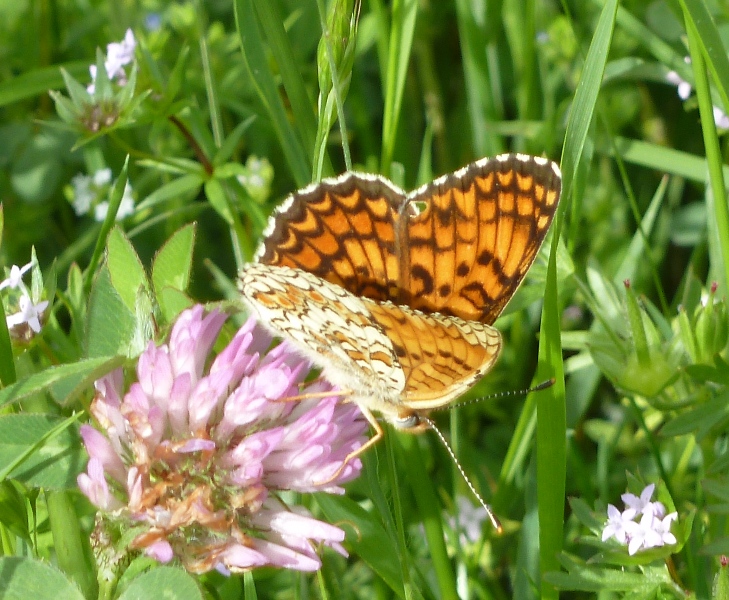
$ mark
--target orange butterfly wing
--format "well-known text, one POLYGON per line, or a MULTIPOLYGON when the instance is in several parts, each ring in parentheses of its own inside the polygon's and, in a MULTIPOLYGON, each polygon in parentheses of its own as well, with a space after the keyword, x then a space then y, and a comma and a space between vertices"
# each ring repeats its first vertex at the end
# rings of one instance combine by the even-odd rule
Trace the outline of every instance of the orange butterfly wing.
POLYGON ((558 168, 549 160, 523 155, 504 155, 479 161, 438 179, 407 196, 390 182, 377 176, 349 173, 335 179, 328 179, 295 193, 277 210, 257 254, 259 263, 299 268, 345 288, 353 294, 377 300, 388 300, 430 313, 435 312, 492 324, 515 292, 535 258, 553 218, 559 197, 561 181, 558 168))
POLYGON ((487 325, 438 314, 427 314, 390 303, 371 302, 367 305, 372 319, 391 341, 394 352, 405 375, 405 384, 400 402, 415 410, 434 408, 446 404, 464 393, 492 368, 501 350, 501 336, 497 330, 487 325))
POLYGON ((404 250, 401 254, 400 302, 427 312, 439 312, 489 324, 494 322, 517 289, 535 258, 555 214, 560 192, 561 180, 555 164, 544 159, 521 155, 505 155, 476 162, 454 173, 440 178, 412 194, 408 202, 424 206, 418 215, 401 221, 404 250))
POLYGON ((379 300, 394 299, 397 295, 399 273, 398 248, 395 223, 400 217, 400 212, 408 213, 405 194, 389 182, 377 176, 354 173, 347 173, 338 178, 323 180, 293 194, 273 215, 270 229, 264 232, 264 239, 256 254, 256 259, 263 264, 299 268, 345 288, 353 294, 379 300))

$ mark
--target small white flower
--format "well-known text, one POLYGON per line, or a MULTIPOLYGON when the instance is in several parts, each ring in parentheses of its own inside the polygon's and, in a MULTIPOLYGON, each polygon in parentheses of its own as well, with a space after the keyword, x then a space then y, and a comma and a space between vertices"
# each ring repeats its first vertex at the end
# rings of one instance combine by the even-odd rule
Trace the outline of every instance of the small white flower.
POLYGON ((729 129, 729 116, 726 115, 720 107, 714 106, 713 109, 713 115, 716 126, 720 129, 729 129))
POLYGON ((678 96, 683 100, 687 100, 691 93, 692 89, 692 85, 688 82, 683 79, 677 72, 673 71, 669 71, 666 75, 666 80, 667 82, 677 86, 678 96))
POLYGON ((602 541, 605 541, 611 537, 613 537, 622 544, 625 544, 627 540, 627 530, 634 524, 633 519, 636 514, 634 510, 629 508, 622 512, 617 509, 613 504, 608 504, 608 520, 602 532, 602 541))
POLYGON ((93 181, 91 177, 82 174, 78 174, 70 181, 73 188, 73 196, 72 205, 75 212, 79 217, 89 212, 92 203, 95 198, 95 194, 91 189, 91 185, 93 181))
POLYGON ((641 493, 639 497, 627 492, 621 496, 626 505, 626 510, 621 513, 614 505, 608 505, 608 520, 602 532, 602 542, 612 537, 622 544, 627 544, 629 554, 633 555, 642 549, 647 549, 676 543, 676 538, 670 531, 671 523, 677 519, 677 512, 665 516, 665 506, 659 501, 651 502, 651 498, 655 488, 655 484, 649 484, 641 493), (640 514, 640 522, 635 520, 640 514))
POLYGON ((0 283, 0 290, 1 290, 7 287, 11 289, 15 289, 22 284, 22 277, 32 266, 32 261, 21 267, 14 265, 11 266, 9 277, 1 282, 0 283))
POLYGON ((621 497, 627 507, 633 509, 636 514, 642 514, 644 510, 650 503, 653 492, 655 488, 655 484, 649 484, 641 493, 640 498, 631 493, 622 494, 621 497))
POLYGON ((123 67, 133 61, 136 42, 133 33, 131 29, 127 29, 124 40, 119 43, 111 43, 107 45, 107 58, 105 62, 105 68, 110 79, 118 78, 122 84, 126 82, 126 74, 123 67))
MULTIPOLYGON (((127 29, 124 39, 120 43, 114 42, 107 45, 107 54, 104 66, 109 79, 116 79, 119 85, 125 85, 127 81, 126 74, 124 66, 132 62, 134 58, 134 51, 136 47, 136 40, 131 29, 127 29)), ((91 76, 91 83, 87 86, 87 90, 90 94, 94 94, 95 90, 95 83, 97 72, 96 65, 91 65, 89 69, 91 76)))
POLYGON ((639 523, 632 521, 628 524, 627 532, 628 542, 628 549, 629 555, 634 555, 639 549, 651 547, 655 536, 654 530, 652 529, 654 518, 652 514, 648 513, 643 515, 639 523))
POLYGON ((98 170, 94 173, 93 178, 93 182, 97 187, 101 187, 110 183, 112 178, 112 172, 110 168, 106 168, 98 170))
MULTIPOLYGON (((462 531, 459 538, 462 546, 468 543, 475 544, 480 540, 482 535, 482 524, 488 517, 487 510, 480 506, 474 506, 465 496, 459 495, 456 500, 458 515, 458 523, 462 531)), ((452 530, 456 527, 456 519, 451 516, 449 520, 452 530)))
POLYGON ((107 215, 109 205, 108 201, 103 201, 96 205, 94 212, 94 219, 98 222, 104 221, 107 215))
POLYGON ((48 306, 48 301, 42 301, 34 305, 31 299, 28 295, 23 294, 19 300, 20 312, 7 316, 6 321, 8 329, 22 324, 27 323, 32 330, 36 333, 40 332, 41 327, 39 318, 48 306))
POLYGON ((661 543, 656 545, 663 545, 665 544, 672 545, 677 543, 677 538, 670 532, 671 523, 677 519, 677 512, 672 512, 661 519, 655 518, 653 524, 653 529, 660 537, 661 543))

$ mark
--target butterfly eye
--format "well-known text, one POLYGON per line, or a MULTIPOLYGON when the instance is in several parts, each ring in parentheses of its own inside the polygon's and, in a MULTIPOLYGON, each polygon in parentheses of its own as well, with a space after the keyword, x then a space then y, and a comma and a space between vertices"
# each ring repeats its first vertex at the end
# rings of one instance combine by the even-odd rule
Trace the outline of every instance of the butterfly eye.
POLYGON ((403 416, 392 418, 391 423, 396 429, 405 431, 422 429, 424 424, 420 417, 417 413, 411 413, 403 416))

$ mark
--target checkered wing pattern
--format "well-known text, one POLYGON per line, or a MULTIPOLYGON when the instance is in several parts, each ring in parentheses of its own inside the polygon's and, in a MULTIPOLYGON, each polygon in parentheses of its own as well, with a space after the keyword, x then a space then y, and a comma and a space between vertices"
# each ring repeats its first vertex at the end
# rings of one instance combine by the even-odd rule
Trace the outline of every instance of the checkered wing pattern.
POLYGON ((436 314, 430 315, 387 302, 382 303, 353 295, 341 287, 298 269, 251 263, 242 271, 240 285, 244 300, 255 309, 261 318, 275 333, 297 344, 314 363, 321 367, 329 380, 352 393, 354 400, 382 413, 397 418, 412 411, 440 406, 463 393, 491 368, 499 353, 501 341, 498 331, 490 326, 436 314))
POLYGON ((475 384, 494 365, 501 348, 500 334, 490 326, 513 296, 535 258, 555 214, 561 187, 559 168, 549 160, 523 155, 503 155, 473 163, 458 171, 442 177, 408 195, 382 177, 350 173, 310 186, 290 196, 272 217, 256 256, 258 262, 247 265, 241 273, 240 287, 245 301, 273 331, 294 342, 336 384, 349 391, 363 408, 378 411, 392 419, 447 404, 475 384))

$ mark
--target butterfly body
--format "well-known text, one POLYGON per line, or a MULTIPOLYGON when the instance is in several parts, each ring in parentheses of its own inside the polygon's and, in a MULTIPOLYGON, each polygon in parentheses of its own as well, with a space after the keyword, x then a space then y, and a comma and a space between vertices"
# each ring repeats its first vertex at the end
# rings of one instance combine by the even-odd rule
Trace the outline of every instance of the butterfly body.
POLYGON ((560 192, 560 169, 549 160, 523 155, 504 155, 478 161, 407 194, 380 176, 350 173, 312 185, 291 195, 272 216, 254 262, 242 268, 239 285, 245 302, 277 334, 294 342, 324 373, 328 379, 350 393, 363 410, 379 412, 394 424, 413 423, 412 417, 447 404, 474 385, 494 364, 501 349, 501 335, 491 326, 523 280, 545 236, 555 212, 560 192))

